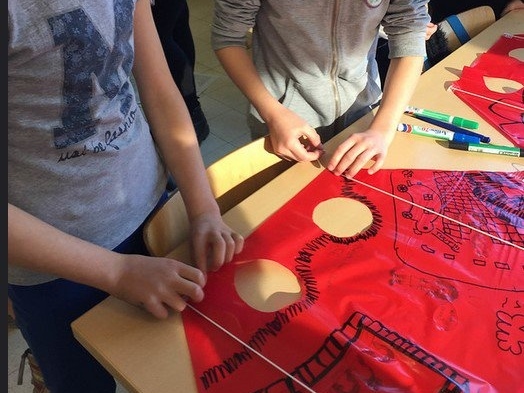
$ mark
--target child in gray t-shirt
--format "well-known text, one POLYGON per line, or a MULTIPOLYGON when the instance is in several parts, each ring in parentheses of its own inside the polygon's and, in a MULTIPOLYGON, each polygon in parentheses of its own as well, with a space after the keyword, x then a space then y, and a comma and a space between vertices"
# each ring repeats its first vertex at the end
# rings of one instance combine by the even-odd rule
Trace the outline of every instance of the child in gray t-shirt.
POLYGON ((102 393, 115 391, 115 381, 74 338, 70 326, 73 321, 110 294, 132 304, 140 306, 158 318, 166 318, 171 310, 183 310, 187 299, 202 300, 206 271, 217 269, 242 249, 243 238, 224 223, 208 182, 191 118, 169 71, 151 14, 150 0, 54 0, 50 1, 10 0, 8 7, 8 295, 12 301, 17 323, 42 371, 47 387, 54 393, 102 393), (141 233, 143 223, 157 205, 164 200, 168 172, 172 173, 183 196, 190 221, 196 268, 175 259, 147 256, 141 233), (142 109, 138 104, 131 82, 131 71, 139 88, 142 109))

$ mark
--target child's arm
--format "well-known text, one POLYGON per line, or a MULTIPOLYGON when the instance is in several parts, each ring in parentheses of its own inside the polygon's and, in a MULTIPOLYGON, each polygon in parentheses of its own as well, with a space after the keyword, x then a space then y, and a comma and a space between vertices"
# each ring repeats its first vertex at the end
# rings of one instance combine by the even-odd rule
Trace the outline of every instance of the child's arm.
POLYGON ((202 271, 218 269, 223 263, 231 260, 234 254, 242 250, 243 238, 223 223, 218 206, 209 185, 193 125, 185 103, 171 76, 153 20, 149 0, 138 0, 135 16, 135 62, 133 70, 144 110, 154 137, 169 170, 174 177, 185 203, 189 219, 193 227, 192 238, 197 265, 202 271))
POLYGON ((320 137, 314 128, 307 124, 303 119, 280 103, 276 98, 271 95, 264 85, 245 47, 231 46, 217 50, 216 54, 226 72, 232 80, 255 108, 267 125, 271 143, 274 153, 288 160, 303 161, 313 161, 318 159, 322 153, 320 137))
POLYGON ((394 137, 397 126, 418 82, 422 69, 423 57, 404 57, 392 59, 387 74, 381 103, 368 129, 362 132, 353 134, 336 148, 326 167, 337 175, 344 173, 350 177, 354 176, 369 160, 375 161, 368 170, 369 175, 375 173, 383 166, 388 149, 394 137))

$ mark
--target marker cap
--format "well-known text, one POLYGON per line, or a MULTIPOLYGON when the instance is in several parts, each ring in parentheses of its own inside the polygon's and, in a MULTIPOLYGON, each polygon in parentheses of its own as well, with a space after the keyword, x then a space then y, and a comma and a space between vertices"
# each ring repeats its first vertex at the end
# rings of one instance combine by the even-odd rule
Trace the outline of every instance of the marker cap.
POLYGON ((453 136, 453 142, 472 143, 480 143, 480 138, 478 137, 473 136, 459 133, 455 132, 453 136))
POLYGON ((449 141, 448 144, 449 148, 455 149, 458 150, 468 151, 468 144, 466 143, 461 142, 449 141))
POLYGON ((453 118, 451 123, 457 126, 469 129, 478 129, 479 127, 479 123, 474 121, 462 118, 453 118))

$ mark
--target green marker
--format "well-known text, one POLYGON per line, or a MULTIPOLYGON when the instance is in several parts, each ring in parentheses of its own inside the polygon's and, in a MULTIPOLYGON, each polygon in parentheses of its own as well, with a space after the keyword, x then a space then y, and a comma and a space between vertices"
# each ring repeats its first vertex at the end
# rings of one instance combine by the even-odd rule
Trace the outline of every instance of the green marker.
POLYGON ((475 143, 480 143, 480 138, 474 136, 457 133, 449 130, 418 126, 404 123, 400 123, 397 128, 397 131, 409 133, 416 135, 426 136, 438 139, 447 140, 456 142, 475 143))
POLYGON ((517 147, 487 144, 460 142, 449 141, 449 148, 459 150, 469 151, 476 152, 517 157, 524 157, 524 149, 517 147))
POLYGON ((429 118, 441 121, 461 127, 469 129, 479 129, 479 123, 475 121, 453 116, 429 110, 408 106, 405 111, 405 113, 417 115, 421 115, 429 118))

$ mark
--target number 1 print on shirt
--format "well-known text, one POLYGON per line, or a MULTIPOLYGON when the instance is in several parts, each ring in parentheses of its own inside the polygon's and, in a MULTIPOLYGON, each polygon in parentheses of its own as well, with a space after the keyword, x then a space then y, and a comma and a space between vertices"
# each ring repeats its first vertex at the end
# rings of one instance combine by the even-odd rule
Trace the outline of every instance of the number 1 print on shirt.
POLYGON ((95 134, 95 129, 99 120, 93 117, 91 108, 94 88, 93 75, 97 78, 98 84, 107 98, 112 99, 119 96, 121 104, 120 111, 125 115, 129 111, 132 97, 129 91, 131 87, 128 81, 122 85, 118 71, 120 67, 125 75, 129 75, 132 65, 132 53, 133 49, 130 43, 130 38, 132 33, 133 9, 133 3, 128 1, 115 0, 114 5, 115 24, 114 43, 112 49, 83 9, 77 9, 48 19, 55 44, 62 47, 64 75, 63 93, 64 107, 62 114, 62 127, 54 128, 54 142, 56 147, 60 149, 82 141, 95 134))

